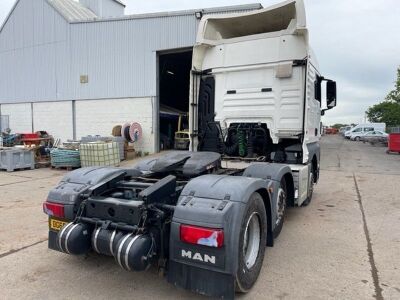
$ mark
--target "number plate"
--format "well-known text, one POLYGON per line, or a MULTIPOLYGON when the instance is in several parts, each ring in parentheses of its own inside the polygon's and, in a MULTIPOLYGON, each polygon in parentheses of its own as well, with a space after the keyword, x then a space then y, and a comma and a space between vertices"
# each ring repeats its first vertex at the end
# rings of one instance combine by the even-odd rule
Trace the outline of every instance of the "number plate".
POLYGON ((62 230, 60 229, 65 225, 69 223, 67 222, 55 219, 50 218, 49 221, 49 226, 50 230, 58 231, 62 230))

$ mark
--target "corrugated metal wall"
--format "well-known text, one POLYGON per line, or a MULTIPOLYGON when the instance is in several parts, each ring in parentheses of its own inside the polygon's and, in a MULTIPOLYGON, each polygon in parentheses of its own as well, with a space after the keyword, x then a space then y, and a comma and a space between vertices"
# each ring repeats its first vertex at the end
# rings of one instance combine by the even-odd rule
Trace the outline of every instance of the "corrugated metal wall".
POLYGON ((0 34, 0 102, 24 102, 33 100, 58 99, 57 90, 68 89, 65 85, 66 80, 69 76, 66 71, 66 65, 68 61, 68 35, 69 30, 68 23, 50 6, 44 0, 28 1, 24 0, 19 2, 0 34))
POLYGON ((162 50, 194 46, 197 24, 196 19, 192 16, 177 16, 150 19, 128 20, 113 22, 101 22, 77 24, 71 27, 72 62, 82 62, 82 64, 72 64, 71 79, 78 79, 73 81, 73 92, 77 99, 135 97, 156 96, 156 52, 162 50), (82 85, 79 81, 79 75, 88 75, 89 83, 82 85))
POLYGON ((156 96, 156 63, 157 51, 194 46, 198 22, 194 15, 182 15, 162 17, 68 24, 45 0, 21 0, 0 34, 0 103, 8 103, 111 98, 140 97, 156 96), (88 83, 81 84, 80 75, 88 75, 88 83))

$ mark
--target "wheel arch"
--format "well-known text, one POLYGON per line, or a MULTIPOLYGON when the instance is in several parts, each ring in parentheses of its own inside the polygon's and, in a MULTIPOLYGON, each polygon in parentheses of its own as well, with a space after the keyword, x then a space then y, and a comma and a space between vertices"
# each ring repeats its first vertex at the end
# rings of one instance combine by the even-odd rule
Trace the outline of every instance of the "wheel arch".
POLYGON ((267 246, 273 247, 274 243, 274 237, 272 227, 272 213, 271 200, 269 192, 264 188, 257 190, 256 192, 260 194, 263 199, 264 204, 267 216, 267 246))
POLYGON ((318 159, 316 155, 314 155, 311 162, 313 175, 314 175, 314 183, 317 183, 319 179, 319 174, 318 159))
POLYGON ((309 156, 311 159, 307 162, 310 164, 314 171, 313 173, 314 175, 314 183, 318 183, 319 177, 319 172, 320 152, 320 144, 317 142, 309 144, 307 146, 309 152, 309 156))
POLYGON ((294 181, 292 173, 287 173, 282 177, 284 178, 286 182, 287 192, 287 205, 291 207, 294 207, 295 203, 295 192, 294 181))

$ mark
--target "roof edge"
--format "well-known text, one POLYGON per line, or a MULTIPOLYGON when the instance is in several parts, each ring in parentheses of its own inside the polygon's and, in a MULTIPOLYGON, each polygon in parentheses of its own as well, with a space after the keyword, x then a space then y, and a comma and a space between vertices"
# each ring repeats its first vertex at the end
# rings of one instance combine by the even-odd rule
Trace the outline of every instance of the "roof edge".
POLYGON ((69 18, 67 14, 66 14, 58 8, 55 6, 54 2, 50 0, 48 0, 44 1, 48 4, 61 16, 69 23, 72 24, 72 23, 81 22, 94 21, 98 19, 96 18, 95 18, 84 20, 76 20, 69 18))
MULTIPOLYGON (((69 23, 72 24, 80 23, 99 22, 116 21, 134 19, 156 18, 161 17, 170 17, 177 16, 192 15, 200 11, 204 13, 226 12, 238 10, 243 9, 262 9, 263 5, 260 3, 245 4, 239 5, 225 6, 215 7, 184 10, 161 12, 148 13, 140 14, 126 15, 121 17, 101 18, 96 18, 85 20, 72 20, 65 14, 61 11, 55 7, 53 2, 49 0, 46 0, 46 2, 69 23)), ((0 28, 0 34, 4 27, 20 1, 21 0, 16 0, 12 8, 5 19, 0 28)), ((112 0, 114 1, 126 7, 121 1, 117 0, 112 0)))
POLYGON ((48 0, 46 0, 47 4, 48 4, 63 18, 69 23, 73 23, 73 20, 69 19, 66 14, 65 14, 61 11, 58 9, 57 8, 52 1, 48 0))
POLYGON ((72 23, 78 23, 99 22, 118 21, 134 19, 142 19, 151 18, 168 17, 189 15, 193 15, 197 12, 209 13, 224 12, 228 13, 232 11, 244 9, 264 9, 263 5, 260 3, 253 3, 251 4, 247 4, 228 6, 215 7, 184 10, 171 11, 161 12, 148 13, 138 14, 126 15, 119 17, 102 18, 98 18, 90 20, 80 20, 70 22, 72 23))
POLYGON ((20 0, 16 0, 16 1, 8 14, 4 20, 1 26, 0 27, 0 34, 8 21, 10 17, 14 11, 20 0))
POLYGON ((126 6, 122 1, 118 0, 112 0, 115 2, 123 6, 123 7, 127 7, 126 6))

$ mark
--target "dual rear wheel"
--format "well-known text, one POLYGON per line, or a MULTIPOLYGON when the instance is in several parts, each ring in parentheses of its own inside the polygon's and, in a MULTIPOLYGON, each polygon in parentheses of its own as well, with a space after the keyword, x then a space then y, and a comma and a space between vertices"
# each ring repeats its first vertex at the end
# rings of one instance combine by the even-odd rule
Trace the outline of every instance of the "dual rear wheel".
MULTIPOLYGON (((267 242, 268 226, 268 222, 266 210, 262 196, 256 192, 250 198, 247 205, 241 228, 239 244, 239 264, 236 279, 236 291, 243 293, 248 292, 257 280, 259 276, 262 266, 267 242)), ((282 179, 278 193, 276 208, 277 221, 276 219, 274 238, 276 238, 282 230, 287 203, 287 189, 285 180, 282 179)))
MULTIPOLYGON (((256 192, 250 198, 248 202, 242 223, 239 242, 239 262, 236 280, 236 292, 247 293, 258 279, 262 266, 265 254, 268 229, 268 222, 266 210, 262 196, 256 192)), ((274 238, 278 237, 282 230, 287 207, 288 193, 286 181, 282 178, 278 191, 276 207, 276 220, 274 232, 274 238)), ((310 204, 313 194, 315 178, 314 172, 310 172, 308 192, 308 198, 303 204, 304 207, 310 204)))
POLYGON ((236 279, 236 291, 244 293, 249 291, 256 281, 260 273, 263 262, 266 245, 267 231, 267 215, 263 199, 259 193, 254 193, 250 198, 247 205, 240 232, 238 269, 236 279))

